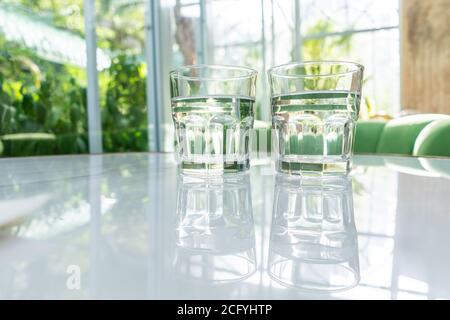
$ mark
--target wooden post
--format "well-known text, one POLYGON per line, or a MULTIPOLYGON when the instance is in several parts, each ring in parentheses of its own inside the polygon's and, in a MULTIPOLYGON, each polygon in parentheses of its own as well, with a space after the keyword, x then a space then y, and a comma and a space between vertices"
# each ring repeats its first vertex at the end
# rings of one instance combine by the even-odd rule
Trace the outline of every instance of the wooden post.
POLYGON ((403 110, 412 110, 423 113, 437 113, 450 114, 450 0, 401 0, 400 16, 401 62, 401 102, 403 110))

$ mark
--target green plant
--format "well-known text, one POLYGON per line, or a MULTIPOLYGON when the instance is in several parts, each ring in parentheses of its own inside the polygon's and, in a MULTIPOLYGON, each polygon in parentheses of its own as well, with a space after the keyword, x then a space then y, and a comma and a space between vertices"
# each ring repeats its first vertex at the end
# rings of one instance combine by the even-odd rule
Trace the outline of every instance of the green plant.
MULTIPOLYGON (((323 60, 342 59, 348 55, 352 46, 352 34, 344 34, 344 35, 324 37, 321 37, 304 40, 302 46, 302 51, 304 60, 323 60)), ((333 26, 331 22, 327 20, 319 20, 305 32, 308 34, 321 34, 331 32, 333 31, 333 26)))
POLYGON ((137 61, 137 58, 133 56, 119 55, 113 61, 112 65, 106 72, 105 76, 107 81, 105 99, 104 103, 102 103, 102 124, 104 133, 103 138, 104 150, 108 152, 127 151, 143 151, 148 150, 147 127, 146 88, 146 82, 144 72, 145 69, 143 64, 137 61))
POLYGON ((66 67, 43 60, 36 56, 33 52, 13 43, 7 42, 0 36, 0 45, 3 49, 0 55, 0 114, 1 118, 0 135, 4 147, 3 156, 18 156, 48 154, 84 153, 88 151, 86 135, 86 96, 85 89, 66 67))
MULTIPOLYGON (((353 39, 353 34, 349 33, 345 34, 305 39, 302 44, 302 51, 304 60, 314 61, 327 60, 348 60, 348 57, 352 49, 353 39)), ((335 31, 332 22, 328 20, 319 20, 307 30, 306 35, 319 34, 325 34, 335 31)), ((363 110, 360 114, 363 116, 371 115, 376 113, 377 106, 375 104, 374 99, 366 95, 361 102, 361 110, 363 110)), ((327 79, 321 84, 324 89, 334 87, 335 84, 333 79, 327 79)), ((318 69, 316 70, 308 70, 308 73, 313 74, 318 74, 322 71, 318 69)), ((366 83, 370 80, 370 76, 364 79, 362 83, 366 83)), ((315 82, 312 86, 317 86, 315 82)))
MULTIPOLYGON (((33 155, 83 153, 88 152, 86 86, 86 73, 84 69, 43 59, 22 43, 7 41, 0 33, 0 156, 26 156, 33 155)), ((99 73, 100 87, 100 106, 101 110, 104 150, 108 152, 147 151, 147 117, 145 83, 145 66, 138 53, 142 51, 143 42, 141 28, 129 28, 130 24, 144 19, 129 19, 129 12, 133 16, 144 14, 138 8, 130 5, 116 5, 106 0, 99 1, 101 5, 108 9, 99 19, 99 47, 105 48, 112 58, 111 66, 99 73), (116 16, 125 10, 128 15, 116 16)), ((71 32, 84 36, 83 20, 81 14, 82 0, 64 0, 60 1, 46 0, 6 0, 6 4, 15 6, 31 15, 36 14, 36 18, 57 28, 70 29, 71 32)))

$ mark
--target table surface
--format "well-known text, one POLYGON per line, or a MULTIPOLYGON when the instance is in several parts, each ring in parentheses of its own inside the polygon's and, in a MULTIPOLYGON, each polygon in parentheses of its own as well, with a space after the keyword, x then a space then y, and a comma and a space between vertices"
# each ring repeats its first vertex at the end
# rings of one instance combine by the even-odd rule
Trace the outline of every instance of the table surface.
POLYGON ((0 202, 0 298, 5 299, 246 299, 450 299, 450 160, 401 157, 355 156, 353 170, 348 178, 324 179, 295 179, 275 174, 269 160, 259 160, 253 164, 249 174, 210 178, 180 176, 172 154, 130 154, 65 156, 1 159, 0 202))

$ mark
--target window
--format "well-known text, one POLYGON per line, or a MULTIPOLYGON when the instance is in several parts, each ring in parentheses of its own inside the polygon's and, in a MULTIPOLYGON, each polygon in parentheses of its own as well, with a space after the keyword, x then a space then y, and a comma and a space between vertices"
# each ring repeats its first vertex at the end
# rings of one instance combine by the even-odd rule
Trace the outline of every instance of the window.
POLYGON ((103 151, 108 152, 148 151, 148 130, 146 92, 146 78, 147 66, 145 60, 145 9, 143 0, 133 1, 114 1, 96 0, 96 24, 97 46, 100 50, 107 52, 110 59, 110 64, 100 69, 98 74, 99 90, 99 101, 101 116, 103 151))
POLYGON ((2 48, 0 56, 0 156, 21 156, 53 154, 88 153, 92 136, 97 137, 100 149, 90 147, 92 151, 118 152, 131 151, 145 151, 149 149, 147 120, 145 44, 144 1, 100 0, 27 1, 23 0, 8 0, 0 4, 0 43, 2 48), (84 24, 93 24, 97 41, 94 45, 96 65, 88 66, 87 48, 90 43, 84 24), (98 126, 89 125, 89 114, 93 109, 98 115, 98 126), (91 20, 82 13, 87 8, 95 19, 91 20), (94 79, 95 86, 87 82, 90 77, 94 79))
POLYGON ((266 70, 274 65, 301 60, 350 60, 360 62, 366 67, 361 117, 382 113, 394 114, 399 111, 399 18, 397 1, 383 0, 363 0, 359 1, 339 0, 159 0, 70 0, 54 1, 4 0, 0 5, 0 139, 0 156, 10 156, 96 152, 173 151, 173 129, 169 102, 168 71, 181 65, 200 63, 246 65, 259 70, 256 107, 258 120, 270 121, 269 93, 266 83, 266 70), (85 8, 90 11, 83 14, 85 8))
MULTIPOLYGON (((303 60, 348 60, 362 63, 365 67, 365 74, 361 117, 366 117, 376 114, 396 114, 399 110, 399 75, 400 71, 399 50, 399 18, 397 1, 376 1, 372 0, 356 1, 340 0, 336 1, 324 0, 272 0, 268 1, 254 0, 243 1, 228 0, 183 1, 178 0, 166 3, 172 12, 171 18, 172 38, 164 41, 173 41, 173 51, 172 60, 168 64, 172 69, 183 64, 201 63, 243 65, 253 67, 259 71, 257 94, 257 119, 266 121, 270 119, 269 96, 266 81, 266 70, 274 65, 303 60)), ((165 118, 166 135, 172 136, 170 115, 167 111, 165 118)), ((171 140, 164 144, 165 150, 172 150, 171 140)))
MULTIPOLYGON (((58 2, 58 7, 52 6, 52 1, 5 0, 0 5, 0 155, 5 156, 16 156, 73 153, 88 153, 86 102, 85 96, 86 80, 86 48, 83 35, 84 29, 81 0, 66 0, 58 2)), ((99 63, 108 63, 108 57, 99 51, 99 63)))
POLYGON ((307 60, 328 59, 340 59, 356 61, 364 65, 365 69, 362 110, 364 117, 369 113, 397 113, 400 108, 399 96, 400 92, 399 84, 400 80, 399 31, 399 24, 398 1, 383 0, 379 1, 370 0, 356 1, 340 0, 336 1, 324 0, 317 1, 301 0, 300 5, 301 37, 303 58, 307 60))

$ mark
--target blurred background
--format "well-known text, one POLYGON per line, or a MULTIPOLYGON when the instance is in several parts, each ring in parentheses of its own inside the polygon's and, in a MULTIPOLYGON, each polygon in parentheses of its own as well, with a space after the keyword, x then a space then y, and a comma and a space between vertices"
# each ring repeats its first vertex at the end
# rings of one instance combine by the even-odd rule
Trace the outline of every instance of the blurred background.
POLYGON ((259 72, 257 94, 257 119, 270 122, 269 93, 267 89, 265 71, 272 66, 292 61, 315 60, 347 60, 362 63, 365 67, 361 120, 380 119, 384 121, 411 113, 431 113, 450 114, 449 68, 450 44, 448 28, 450 0, 244 0, 0 0, 0 157, 58 154, 142 151, 173 151, 173 131, 170 113, 168 71, 181 65, 198 63, 244 65, 256 68, 259 72))

